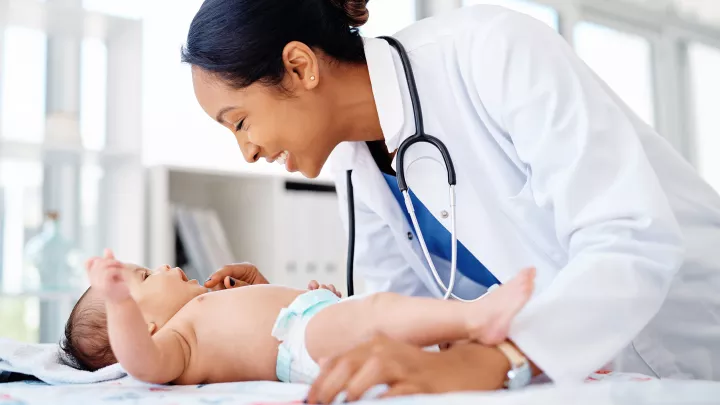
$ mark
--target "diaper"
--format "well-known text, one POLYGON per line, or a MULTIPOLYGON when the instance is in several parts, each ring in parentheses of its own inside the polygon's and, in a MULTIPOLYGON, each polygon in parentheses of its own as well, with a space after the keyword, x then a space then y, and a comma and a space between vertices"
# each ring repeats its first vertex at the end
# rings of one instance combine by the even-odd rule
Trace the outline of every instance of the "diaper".
POLYGON ((305 342, 305 332, 310 319, 323 309, 341 301, 334 293, 323 289, 319 289, 304 293, 296 298, 289 307, 281 310, 272 331, 272 336, 280 341, 279 349, 276 366, 276 375, 279 380, 285 382, 311 384, 319 373, 319 366, 310 356, 307 350, 305 342))

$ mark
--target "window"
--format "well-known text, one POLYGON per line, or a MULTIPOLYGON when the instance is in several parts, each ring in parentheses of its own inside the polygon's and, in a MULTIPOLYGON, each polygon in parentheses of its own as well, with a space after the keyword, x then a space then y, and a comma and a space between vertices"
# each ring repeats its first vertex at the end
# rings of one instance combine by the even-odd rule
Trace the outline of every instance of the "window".
POLYGON ((556 31, 559 31, 559 15, 556 10, 549 6, 538 4, 528 0, 463 0, 463 6, 471 5, 484 4, 497 5, 523 13, 535 18, 545 23, 556 31))
POLYGON ((361 27, 361 35, 369 37, 375 37, 383 35, 392 35, 415 22, 416 18, 416 0, 392 0, 390 1, 372 1, 368 2, 369 19, 367 23, 361 27))
POLYGON ((720 104, 720 49, 700 44, 691 44, 688 48, 688 57, 691 76, 690 81, 692 96, 693 114, 691 118, 694 124, 697 166, 700 173, 716 190, 720 190, 720 161, 717 157, 720 152, 720 115, 718 115, 718 108, 720 104))
POLYGON ((25 242, 39 230, 43 222, 42 209, 42 198, 43 168, 40 162, 13 160, 0 160, 0 194, 3 198, 1 215, 0 220, 3 245, 0 249, 0 268, 2 268, 2 279, 0 283, 2 291, 13 292, 20 292, 23 288, 23 255, 25 242), (20 172, 23 176, 17 176, 20 172))
POLYGON ((106 128, 107 84, 107 49, 103 41, 95 39, 87 39, 82 42, 81 53, 81 69, 80 128, 83 146, 88 149, 99 150, 105 146, 106 128))
MULTIPOLYGON (((82 0, 82 4, 85 9, 89 10, 121 17, 138 19, 142 17, 144 12, 148 7, 145 0, 125 0, 121 1, 103 0, 82 0)), ((167 8, 172 6, 165 4, 167 8)), ((159 2, 156 0, 152 1, 155 2, 159 2)))
POLYGON ((0 136, 8 140, 38 143, 42 142, 44 138, 46 115, 45 109, 47 48, 47 39, 44 33, 30 29, 10 26, 6 29, 5 36, 2 72, 0 87, 0 114, 2 118, 2 126, 0 130, 0 136))
POLYGON ((37 342, 39 337, 39 300, 33 297, 22 299, 2 297, 3 293, 17 293, 22 291, 25 273, 23 253, 25 241, 36 234, 42 223, 41 207, 42 203, 42 182, 43 176, 41 163, 35 162, 26 162, 18 160, 0 160, 0 320, 3 326, 0 331, 0 337, 29 342, 37 342), (16 175, 23 172, 22 176, 16 175))
POLYGON ((574 38, 577 53, 625 102, 636 113, 647 123, 654 124, 654 103, 651 47, 649 41, 641 36, 614 30, 610 28, 586 22, 582 22, 575 27, 574 38))

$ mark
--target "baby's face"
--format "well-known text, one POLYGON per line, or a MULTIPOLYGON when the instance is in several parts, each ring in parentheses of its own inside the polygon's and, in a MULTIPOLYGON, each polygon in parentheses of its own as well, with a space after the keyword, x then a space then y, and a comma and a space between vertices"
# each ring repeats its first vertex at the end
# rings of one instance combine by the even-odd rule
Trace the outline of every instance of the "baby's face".
POLYGON ((189 280, 183 271, 179 268, 171 268, 167 266, 163 266, 152 271, 146 268, 130 264, 125 264, 125 280, 130 290, 131 295, 139 306, 147 322, 155 324, 158 329, 166 323, 185 305, 196 297, 205 293, 207 289, 199 284, 196 280, 189 280))

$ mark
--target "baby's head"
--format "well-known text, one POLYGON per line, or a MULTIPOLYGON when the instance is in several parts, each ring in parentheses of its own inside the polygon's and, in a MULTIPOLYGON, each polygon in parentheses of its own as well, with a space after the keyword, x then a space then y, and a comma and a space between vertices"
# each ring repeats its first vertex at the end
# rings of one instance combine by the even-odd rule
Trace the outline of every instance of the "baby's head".
MULTIPOLYGON (((196 297, 208 291, 194 280, 189 280, 181 269, 163 266, 153 271, 146 268, 130 264, 124 264, 123 269, 124 279, 134 300, 138 305, 148 326, 149 333, 153 334, 163 326, 186 304, 196 297)), ((62 350, 75 368, 92 371, 108 366, 117 362, 110 346, 107 324, 105 301, 99 292, 91 287, 83 295, 73 309, 65 327, 65 337, 61 345, 62 350)))

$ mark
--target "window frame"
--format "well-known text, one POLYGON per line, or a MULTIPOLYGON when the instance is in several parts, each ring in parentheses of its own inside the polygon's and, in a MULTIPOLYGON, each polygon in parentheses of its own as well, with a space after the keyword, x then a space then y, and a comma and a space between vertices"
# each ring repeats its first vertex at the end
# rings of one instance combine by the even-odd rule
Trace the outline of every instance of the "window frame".
MULTIPOLYGON (((647 38, 651 45, 655 128, 664 137, 696 168, 698 164, 696 153, 698 142, 694 120, 693 98, 688 57, 688 44, 695 42, 720 49, 720 27, 689 19, 667 8, 631 3, 618 0, 608 0, 601 2, 594 0, 525 0, 554 8, 559 14, 560 26, 559 33, 574 47, 574 27, 581 21, 591 22, 647 38)), ((452 3, 457 7, 463 6, 462 0, 418 0, 419 18, 429 17, 428 11, 441 10, 440 3, 452 3)))

